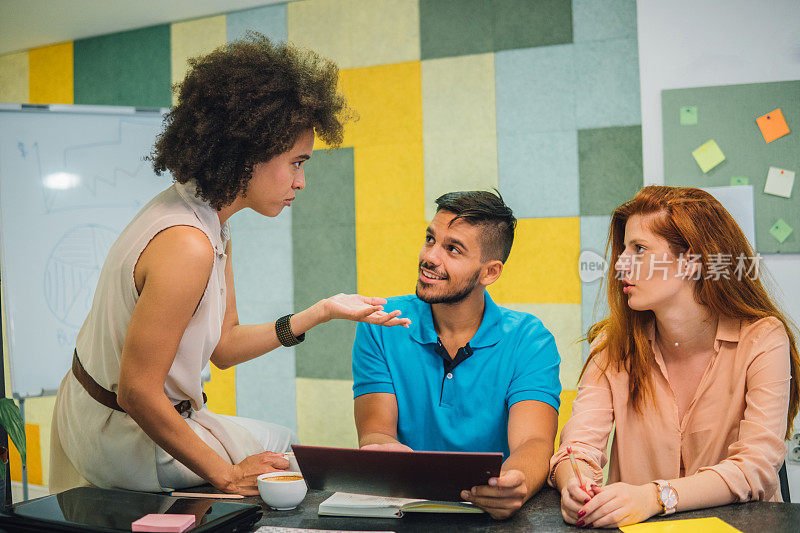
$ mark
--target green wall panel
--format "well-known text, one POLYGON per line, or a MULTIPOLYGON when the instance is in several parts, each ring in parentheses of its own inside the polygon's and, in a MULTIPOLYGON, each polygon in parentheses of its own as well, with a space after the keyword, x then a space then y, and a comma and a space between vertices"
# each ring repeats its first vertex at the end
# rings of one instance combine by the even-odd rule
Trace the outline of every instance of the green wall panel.
MULTIPOLYGON (((311 158, 305 165, 306 189, 297 193, 297 198, 292 207, 294 294, 295 309, 299 311, 324 298, 340 292, 355 293, 357 284, 356 273, 354 170, 354 157, 352 147, 329 151, 316 150, 311 158)), ((298 378, 351 379, 351 351, 355 333, 355 324, 345 321, 333 321, 322 325, 309 332, 305 341, 296 347, 296 370, 298 378)))
POLYGON ((747 176, 754 190, 756 249, 762 253, 800 253, 800 184, 795 183, 791 199, 763 193, 769 166, 800 172, 800 136, 794 131, 769 143, 765 142, 755 119, 780 107, 790 130, 800 129, 800 81, 779 82, 670 90, 662 91, 662 106, 665 184, 670 185, 705 187, 730 185, 730 177, 747 176), (714 139, 727 159, 704 174, 690 153, 710 139, 714 139), (782 244, 768 232, 773 224, 781 218, 795 230, 782 244), (697 106, 697 125, 680 126, 680 108, 684 106, 697 106))
POLYGON ((421 55, 423 59, 491 52, 502 50, 571 43, 573 36, 571 0, 420 0, 420 25, 421 55))
POLYGON ((614 127, 578 130, 578 138, 580 189, 580 212, 582 216, 591 215, 608 216, 617 206, 633 197, 643 184, 641 126, 614 127))
POLYGON ((170 25, 161 25, 74 41, 74 104, 167 107, 171 106, 170 77, 170 25))

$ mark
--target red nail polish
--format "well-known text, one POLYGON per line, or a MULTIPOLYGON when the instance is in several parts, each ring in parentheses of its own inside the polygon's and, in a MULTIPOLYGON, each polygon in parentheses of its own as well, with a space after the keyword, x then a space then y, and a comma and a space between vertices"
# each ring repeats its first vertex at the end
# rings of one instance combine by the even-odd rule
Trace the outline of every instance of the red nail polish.
POLYGON ((586 513, 584 510, 581 510, 578 514, 577 516, 579 519, 583 517, 586 513))
POLYGON ((583 520, 581 520, 576 523, 577 526, 582 527, 585 525, 583 520))

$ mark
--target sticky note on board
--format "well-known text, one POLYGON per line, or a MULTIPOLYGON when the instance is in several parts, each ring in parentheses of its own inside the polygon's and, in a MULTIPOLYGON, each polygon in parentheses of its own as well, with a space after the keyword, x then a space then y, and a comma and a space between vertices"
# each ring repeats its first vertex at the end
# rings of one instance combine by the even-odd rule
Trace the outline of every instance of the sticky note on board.
POLYGON ((700 531, 704 533, 727 533, 742 532, 717 517, 709 517, 707 518, 674 520, 669 520, 654 522, 648 522, 627 526, 623 526, 618 528, 625 533, 693 533, 700 531))
POLYGON ((698 121, 698 110, 696 106, 685 106, 680 108, 680 125, 697 125, 698 121))
POLYGON ((778 108, 773 111, 762 116, 756 119, 757 124, 760 129, 766 143, 769 143, 791 132, 790 131, 780 108, 778 108))
POLYGON ((749 185, 749 178, 745 176, 732 176, 730 179, 730 185, 733 186, 745 185, 749 185))
POLYGON ((794 180, 795 176, 795 172, 788 170, 775 167, 770 167, 764 189, 764 193, 787 198, 791 197, 794 180))
POLYGON ((713 139, 708 141, 693 151, 692 154, 698 164, 703 172, 706 173, 725 160, 725 157, 721 150, 715 141, 713 139))
POLYGON ((769 231, 772 236, 781 243, 783 243, 793 231, 793 227, 789 226, 782 218, 773 223, 769 231))

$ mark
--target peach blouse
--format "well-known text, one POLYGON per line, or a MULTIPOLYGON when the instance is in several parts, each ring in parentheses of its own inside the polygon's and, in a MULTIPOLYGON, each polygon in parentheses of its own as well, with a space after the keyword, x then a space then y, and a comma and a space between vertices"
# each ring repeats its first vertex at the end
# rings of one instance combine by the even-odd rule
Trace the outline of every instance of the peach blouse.
MULTIPOLYGON (((715 353, 682 420, 662 355, 654 338, 654 324, 650 325, 649 336, 657 364, 651 371, 655 405, 645 405, 642 414, 637 414, 629 402, 628 373, 610 364, 604 373, 600 370, 607 358, 607 351, 600 352, 589 366, 581 379, 571 418, 562 430, 560 447, 550 461, 551 485, 556 465, 567 458, 566 446, 572 446, 574 456, 589 465, 598 484, 602 482, 602 467, 610 461, 608 483, 621 481, 639 485, 658 479, 670 480, 680 495, 682 487, 704 481, 693 475, 708 470, 720 475, 738 501, 758 500, 781 501, 777 472, 786 457, 785 437, 790 386, 790 358, 788 337, 782 323, 772 316, 750 323, 720 316, 714 347, 715 353), (613 425, 615 432, 609 460, 606 456, 607 443, 613 425)), ((692 492, 703 487, 692 485, 692 492)))

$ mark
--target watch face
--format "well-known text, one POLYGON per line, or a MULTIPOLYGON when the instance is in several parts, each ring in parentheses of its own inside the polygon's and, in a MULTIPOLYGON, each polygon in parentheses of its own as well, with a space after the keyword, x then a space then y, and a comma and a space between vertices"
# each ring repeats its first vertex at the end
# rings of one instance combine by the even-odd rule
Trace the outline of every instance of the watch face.
POLYGON ((674 508, 677 504, 677 494, 674 488, 670 486, 666 486, 660 490, 660 497, 661 501, 666 509, 674 508))

